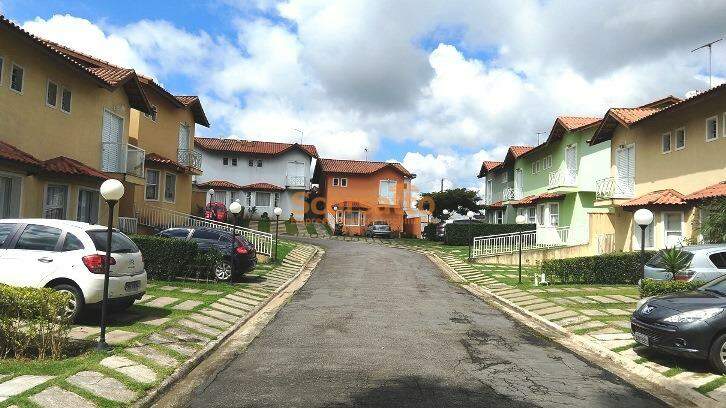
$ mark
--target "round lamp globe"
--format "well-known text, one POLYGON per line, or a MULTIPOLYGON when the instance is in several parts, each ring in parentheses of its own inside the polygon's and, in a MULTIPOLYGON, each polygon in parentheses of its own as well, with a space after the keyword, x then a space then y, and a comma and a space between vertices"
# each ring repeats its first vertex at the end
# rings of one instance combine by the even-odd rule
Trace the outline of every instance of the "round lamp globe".
POLYGON ((107 201, 117 201, 124 195, 125 189, 123 184, 118 180, 114 179, 110 179, 103 182, 100 188, 100 193, 103 198, 107 201))
POLYGON ((640 226, 646 226, 651 224, 654 218, 653 212, 647 209, 643 208, 638 210, 634 214, 634 219, 636 223, 640 226))
POLYGON ((527 217, 521 214, 516 216, 515 222, 518 224, 522 224, 526 223, 527 219, 527 217))
POLYGON ((275 207, 273 211, 273 212, 276 216, 280 216, 282 213, 282 208, 278 207, 275 207))
POLYGON ((236 202, 232 202, 229 207, 229 211, 234 214, 239 214, 241 211, 242 206, 241 205, 238 201, 234 201, 236 202))

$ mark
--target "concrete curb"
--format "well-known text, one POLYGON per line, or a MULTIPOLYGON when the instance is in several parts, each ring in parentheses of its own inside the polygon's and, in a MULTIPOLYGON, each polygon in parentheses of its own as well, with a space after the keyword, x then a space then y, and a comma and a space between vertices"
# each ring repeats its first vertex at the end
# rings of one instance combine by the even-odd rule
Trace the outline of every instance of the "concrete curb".
POLYGON ((594 363, 619 377, 625 381, 674 407, 691 407, 712 408, 719 407, 721 403, 699 393, 691 388, 640 365, 588 339, 584 336, 571 333, 562 327, 527 310, 496 294, 477 285, 470 284, 436 254, 426 251, 426 256, 451 280, 460 284, 464 289, 493 306, 503 311, 516 320, 574 352, 583 358, 594 363))
POLYGON ((257 315, 264 307, 283 293, 288 286, 297 279, 315 258, 316 255, 325 251, 318 246, 307 244, 299 244, 316 249, 305 260, 295 275, 290 278, 282 285, 273 292, 267 298, 218 337, 209 343, 181 365, 168 377, 160 384, 147 393, 145 397, 135 402, 132 406, 142 408, 151 407, 162 394, 170 389, 179 381, 187 375, 212 353, 235 332, 241 328, 246 323, 257 315))

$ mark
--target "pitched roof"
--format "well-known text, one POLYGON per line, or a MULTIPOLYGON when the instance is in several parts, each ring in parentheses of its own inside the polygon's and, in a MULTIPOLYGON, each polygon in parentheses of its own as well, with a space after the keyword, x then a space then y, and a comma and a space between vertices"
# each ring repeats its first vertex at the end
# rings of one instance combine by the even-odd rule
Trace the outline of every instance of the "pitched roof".
POLYGON ((489 172, 493 169, 503 163, 499 161, 483 161, 480 171, 480 172, 477 177, 479 178, 483 177, 489 172))
POLYGON ((533 146, 510 146, 509 149, 508 154, 512 153, 512 155, 515 159, 528 152, 534 148, 533 146))
POLYGON ((104 180, 110 179, 107 175, 91 167, 86 165, 79 161, 63 156, 58 156, 58 157, 44 161, 43 166, 44 170, 48 172, 74 176, 84 176, 104 180))
POLYGON ((145 161, 161 165, 172 168, 178 171, 184 171, 186 168, 176 161, 173 160, 152 152, 153 153, 147 153, 145 157, 145 161))
POLYGON ((210 124, 203 109, 200 98, 194 95, 176 95, 175 97, 178 101, 182 103, 184 107, 189 108, 194 116, 195 122, 203 126, 208 127, 210 126, 210 124))
POLYGON ((37 166, 41 166, 41 161, 37 159, 31 155, 5 142, 0 141, 0 159, 2 159, 20 163, 30 165, 37 166))
POLYGON ((197 187, 202 188, 213 188, 225 190, 241 190, 244 188, 237 184, 228 181, 222 180, 211 180, 203 183, 197 184, 197 187))
POLYGON ((254 184, 249 184, 241 187, 242 190, 250 190, 271 191, 284 191, 284 188, 273 184, 267 183, 252 183, 254 184))
POLYGON ((683 198, 687 201, 697 201, 705 199, 720 197, 726 197, 726 181, 722 181, 722 182, 712 185, 700 190, 687 195, 683 198))
POLYGON ((590 117, 568 116, 558 116, 556 119, 545 143, 549 143, 561 139, 566 132, 570 132, 577 131, 598 125, 602 118, 590 117))
POLYGON ((674 102, 666 106, 650 115, 649 115, 638 120, 640 121, 644 121, 668 112, 675 111, 691 105, 692 104, 701 102, 715 96, 724 91, 726 91, 726 82, 707 90, 695 93, 695 94, 683 100, 676 98, 674 102))
POLYGON ((540 193, 542 194, 528 196, 521 199, 511 205, 517 206, 530 205, 536 203, 540 201, 549 200, 560 200, 565 198, 565 194, 559 193, 540 193))
POLYGON ((671 105, 682 103, 681 99, 671 96, 666 97, 634 108, 611 108, 608 110, 591 138, 590 143, 592 145, 611 139, 615 128, 620 125, 628 127, 663 110, 668 109, 671 105))
POLYGON ((278 155, 294 148, 300 149, 312 157, 318 158, 316 147, 312 145, 303 145, 296 143, 285 143, 241 140, 213 138, 195 137, 195 145, 203 149, 212 151, 231 152, 271 155, 278 155))
POLYGON ((661 205, 683 205, 687 204, 684 199, 684 195, 672 189, 666 189, 664 190, 659 190, 651 192, 630 200, 620 205, 625 208, 631 207, 641 207, 661 205))
POLYGON ((399 172, 406 177, 415 177, 415 175, 409 172, 402 164, 394 162, 361 161, 353 160, 327 159, 318 159, 316 166, 316 174, 319 167, 321 172, 328 173, 363 174, 371 174, 388 167, 393 169, 399 172))
POLYGON ((492 204, 484 205, 485 208, 489 208, 493 209, 502 208, 504 207, 502 201, 498 201, 493 203, 492 204))
MULTIPOLYGON (((505 166, 520 157, 528 153, 534 149, 538 148, 542 145, 536 147, 523 145, 513 145, 508 148, 504 161, 497 164, 487 169, 483 164, 477 177, 481 178, 485 176, 493 170, 497 169, 501 167, 505 166)), ((489 162, 492 163, 498 163, 496 162, 489 162)))

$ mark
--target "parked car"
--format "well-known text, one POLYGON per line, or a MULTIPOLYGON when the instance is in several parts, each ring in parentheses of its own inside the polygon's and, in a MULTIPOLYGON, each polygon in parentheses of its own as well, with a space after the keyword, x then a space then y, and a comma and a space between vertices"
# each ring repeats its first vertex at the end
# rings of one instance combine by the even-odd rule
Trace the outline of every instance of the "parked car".
POLYGON ((257 263, 256 251, 253 244, 242 236, 238 235, 233 237, 232 233, 223 230, 201 227, 203 228, 172 228, 159 232, 159 236, 179 239, 190 240, 196 242, 200 251, 205 252, 212 250, 217 250, 223 254, 223 259, 215 268, 215 278, 222 281, 227 281, 238 278, 245 273, 255 268, 257 263))
POLYGON ((663 262, 663 257, 664 249, 658 252, 645 264, 645 278, 657 280, 667 280, 700 281, 707 282, 721 276, 726 275, 726 244, 711 244, 707 245, 684 246, 680 248, 685 254, 689 263, 687 268, 674 276, 669 272, 666 271, 663 262))
MULTIPOLYGON (((66 316, 72 320, 76 319, 87 306, 100 303, 103 297, 105 253, 108 246, 107 227, 72 221, 40 219, 2 219, 0 226, 0 283, 13 286, 36 287, 48 287, 72 295, 66 310, 66 316)), ((112 309, 118 310, 128 308, 145 294, 147 278, 141 253, 136 245, 123 233, 114 229, 112 233, 109 290, 108 294, 112 309)))
POLYGON ((365 235, 367 237, 387 238, 391 238, 391 230, 389 224, 385 221, 375 221, 366 228, 365 235))
POLYGON ((204 218, 209 219, 214 221, 225 222, 227 221, 227 208, 225 204, 221 202, 211 202, 204 208, 204 218))
POLYGON ((697 359, 707 359, 715 369, 726 375, 726 311, 726 276, 722 276, 693 291, 672 294, 642 299, 638 304, 631 318, 631 328, 634 339, 644 346, 667 353, 697 359))

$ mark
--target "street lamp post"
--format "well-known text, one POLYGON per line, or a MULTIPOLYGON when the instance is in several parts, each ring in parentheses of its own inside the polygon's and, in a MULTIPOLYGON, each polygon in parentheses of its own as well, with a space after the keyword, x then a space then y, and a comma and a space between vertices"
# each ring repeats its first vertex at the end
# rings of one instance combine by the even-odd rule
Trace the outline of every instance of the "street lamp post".
POLYGON ((239 201, 235 200, 235 201, 231 203, 229 207, 229 211, 233 214, 234 223, 233 230, 233 242, 231 252, 232 250, 231 259, 230 257, 231 262, 232 276, 235 276, 235 259, 234 255, 235 247, 237 242, 236 239, 236 235, 238 224, 238 216, 241 211, 242 207, 239 201))
POLYGON ((209 204, 211 204, 213 200, 213 196, 215 192, 215 190, 210 188, 207 193, 209 194, 209 204))
POLYGON ((282 209, 279 207, 275 207, 273 211, 276 217, 275 241, 275 251, 274 260, 277 261, 278 257, 278 247, 279 225, 279 218, 282 213, 282 209))
POLYGON ((469 220, 468 231, 468 242, 469 246, 468 251, 469 252, 468 257, 468 262, 472 262, 473 258, 472 257, 472 227, 473 219, 474 215, 475 215, 473 211, 467 211, 467 216, 469 220))
POLYGON ((109 208, 107 228, 107 233, 106 254, 104 260, 104 276, 103 295, 101 308, 100 337, 96 349, 100 351, 107 351, 111 349, 106 342, 106 316, 108 305, 108 291, 111 259, 113 224, 114 207, 124 194, 124 185, 118 180, 114 179, 110 179, 103 182, 100 188, 100 194, 107 203, 109 208))
MULTIPOLYGON (((518 265, 519 263, 518 270, 518 281, 520 285, 522 282, 522 232, 519 228, 518 237, 518 250, 519 260, 518 265)), ((515 222, 520 225, 521 225, 527 222, 527 217, 522 214, 516 216, 515 222)))
POLYGON ((645 276, 645 249, 646 231, 647 227, 651 224, 654 218, 653 211, 643 208, 638 210, 634 214, 634 219, 636 223, 641 227, 641 281, 645 276))

